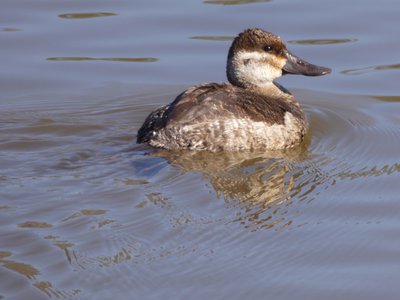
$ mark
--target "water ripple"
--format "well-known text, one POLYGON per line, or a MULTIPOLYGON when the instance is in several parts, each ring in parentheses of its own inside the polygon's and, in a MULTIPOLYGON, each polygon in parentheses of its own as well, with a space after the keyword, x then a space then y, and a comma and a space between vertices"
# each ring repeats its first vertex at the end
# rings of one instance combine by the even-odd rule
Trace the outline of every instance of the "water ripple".
POLYGON ((385 65, 381 65, 365 67, 360 68, 348 69, 339 72, 345 75, 360 75, 372 72, 379 71, 395 70, 399 70, 400 68, 400 64, 389 64, 385 65))
POLYGON ((18 32, 23 30, 19 28, 5 27, 1 29, 0 30, 2 32, 18 32))
POLYGON ((329 39, 313 39, 295 40, 291 40, 286 43, 292 44, 309 45, 328 45, 335 44, 350 43, 359 41, 357 39, 341 38, 331 38, 329 39))
POLYGON ((234 38, 234 36, 215 36, 207 35, 205 36, 194 36, 190 37, 190 39, 199 40, 216 41, 224 41, 222 42, 228 41, 232 41, 234 38))
POLYGON ((203 1, 203 3, 208 4, 227 5, 236 5, 249 4, 260 3, 264 3, 271 2, 271 0, 209 0, 207 1, 203 1))
POLYGON ((74 62, 81 61, 102 61, 123 62, 131 62, 148 63, 160 61, 159 60, 158 58, 150 57, 141 57, 121 58, 102 58, 82 57, 50 57, 46 59, 49 61, 76 61, 74 62))
MULTIPOLYGON (((362 178, 386 175, 399 171, 398 164, 398 142, 400 138, 400 132, 399 128, 400 120, 397 115, 398 104, 394 95, 382 104, 369 98, 369 101, 359 102, 357 106, 350 108, 345 105, 339 107, 314 105, 309 113, 313 139, 308 150, 315 156, 331 160, 324 168, 335 180, 351 180, 362 178)), ((357 103, 357 97, 353 96, 353 106, 357 103)), ((376 96, 375 99, 381 99, 380 95, 376 96)))
POLYGON ((117 14, 116 13, 104 12, 95 12, 91 13, 69 13, 57 15, 61 18, 66 19, 87 19, 101 17, 117 16, 117 14))

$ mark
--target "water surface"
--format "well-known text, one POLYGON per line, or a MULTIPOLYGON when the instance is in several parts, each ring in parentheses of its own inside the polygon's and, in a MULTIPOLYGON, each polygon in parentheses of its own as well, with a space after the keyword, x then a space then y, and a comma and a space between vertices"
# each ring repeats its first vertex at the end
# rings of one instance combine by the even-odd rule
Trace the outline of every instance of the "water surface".
POLYGON ((0 299, 41 299, 56 298, 79 299, 300 299, 397 299, 400 292, 397 281, 400 275, 399 200, 400 95, 398 89, 400 45, 393 30, 398 24, 398 5, 395 1, 327 2, 309 0, 298 3, 287 1, 188 1, 80 2, 43 0, 35 3, 7 0, 2 3, 0 31, 2 65, 0 75, 0 299), (311 62, 333 68, 332 75, 319 78, 288 76, 278 80, 302 103, 310 123, 310 130, 304 143, 296 148, 281 152, 205 153, 157 151, 135 143, 137 130, 150 111, 170 101, 187 86, 206 81, 225 82, 225 59, 232 38, 245 28, 255 26, 275 32, 287 41, 292 52, 311 62))

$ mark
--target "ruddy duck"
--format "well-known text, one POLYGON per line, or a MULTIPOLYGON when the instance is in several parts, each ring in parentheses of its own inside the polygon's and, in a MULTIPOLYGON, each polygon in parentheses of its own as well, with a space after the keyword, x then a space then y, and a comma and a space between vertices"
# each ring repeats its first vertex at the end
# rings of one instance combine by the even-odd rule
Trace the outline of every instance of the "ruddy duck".
POLYGON ((171 104, 161 107, 150 114, 138 132, 137 143, 146 143, 154 147, 172 150, 183 149, 217 151, 235 151, 257 149, 264 149, 275 150, 293 147, 301 142, 307 130, 308 126, 304 113, 300 105, 290 93, 273 81, 284 74, 300 74, 308 76, 318 76, 327 74, 332 71, 328 68, 313 65, 297 57, 289 52, 280 37, 257 28, 250 28, 239 34, 234 40, 229 50, 226 71, 229 83, 206 83, 191 87, 179 95, 171 104))

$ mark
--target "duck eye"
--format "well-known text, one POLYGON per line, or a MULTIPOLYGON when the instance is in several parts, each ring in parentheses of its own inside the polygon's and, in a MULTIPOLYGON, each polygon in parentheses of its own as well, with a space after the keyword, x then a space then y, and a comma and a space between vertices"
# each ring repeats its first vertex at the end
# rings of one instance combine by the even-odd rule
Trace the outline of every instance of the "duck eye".
POLYGON ((270 45, 265 45, 263 49, 265 50, 263 51, 269 52, 273 51, 273 47, 270 45))

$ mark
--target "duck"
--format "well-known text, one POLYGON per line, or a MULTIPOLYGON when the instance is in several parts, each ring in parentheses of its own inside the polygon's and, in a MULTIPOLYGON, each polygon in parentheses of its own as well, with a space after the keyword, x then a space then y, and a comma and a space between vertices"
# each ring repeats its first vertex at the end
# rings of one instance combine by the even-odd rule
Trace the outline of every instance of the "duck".
POLYGON ((274 81, 283 75, 290 74, 301 74, 307 76, 321 76, 331 73, 331 69, 309 63, 289 52, 286 45, 280 37, 272 33, 259 28, 249 28, 237 35, 234 39, 229 49, 226 68, 228 83, 204 83, 190 87, 177 96, 174 101, 151 112, 137 132, 137 143, 167 150, 184 150, 217 152, 222 151, 269 150, 281 150, 294 147, 302 142, 308 129, 308 123, 303 110, 299 103, 291 93, 274 81))

